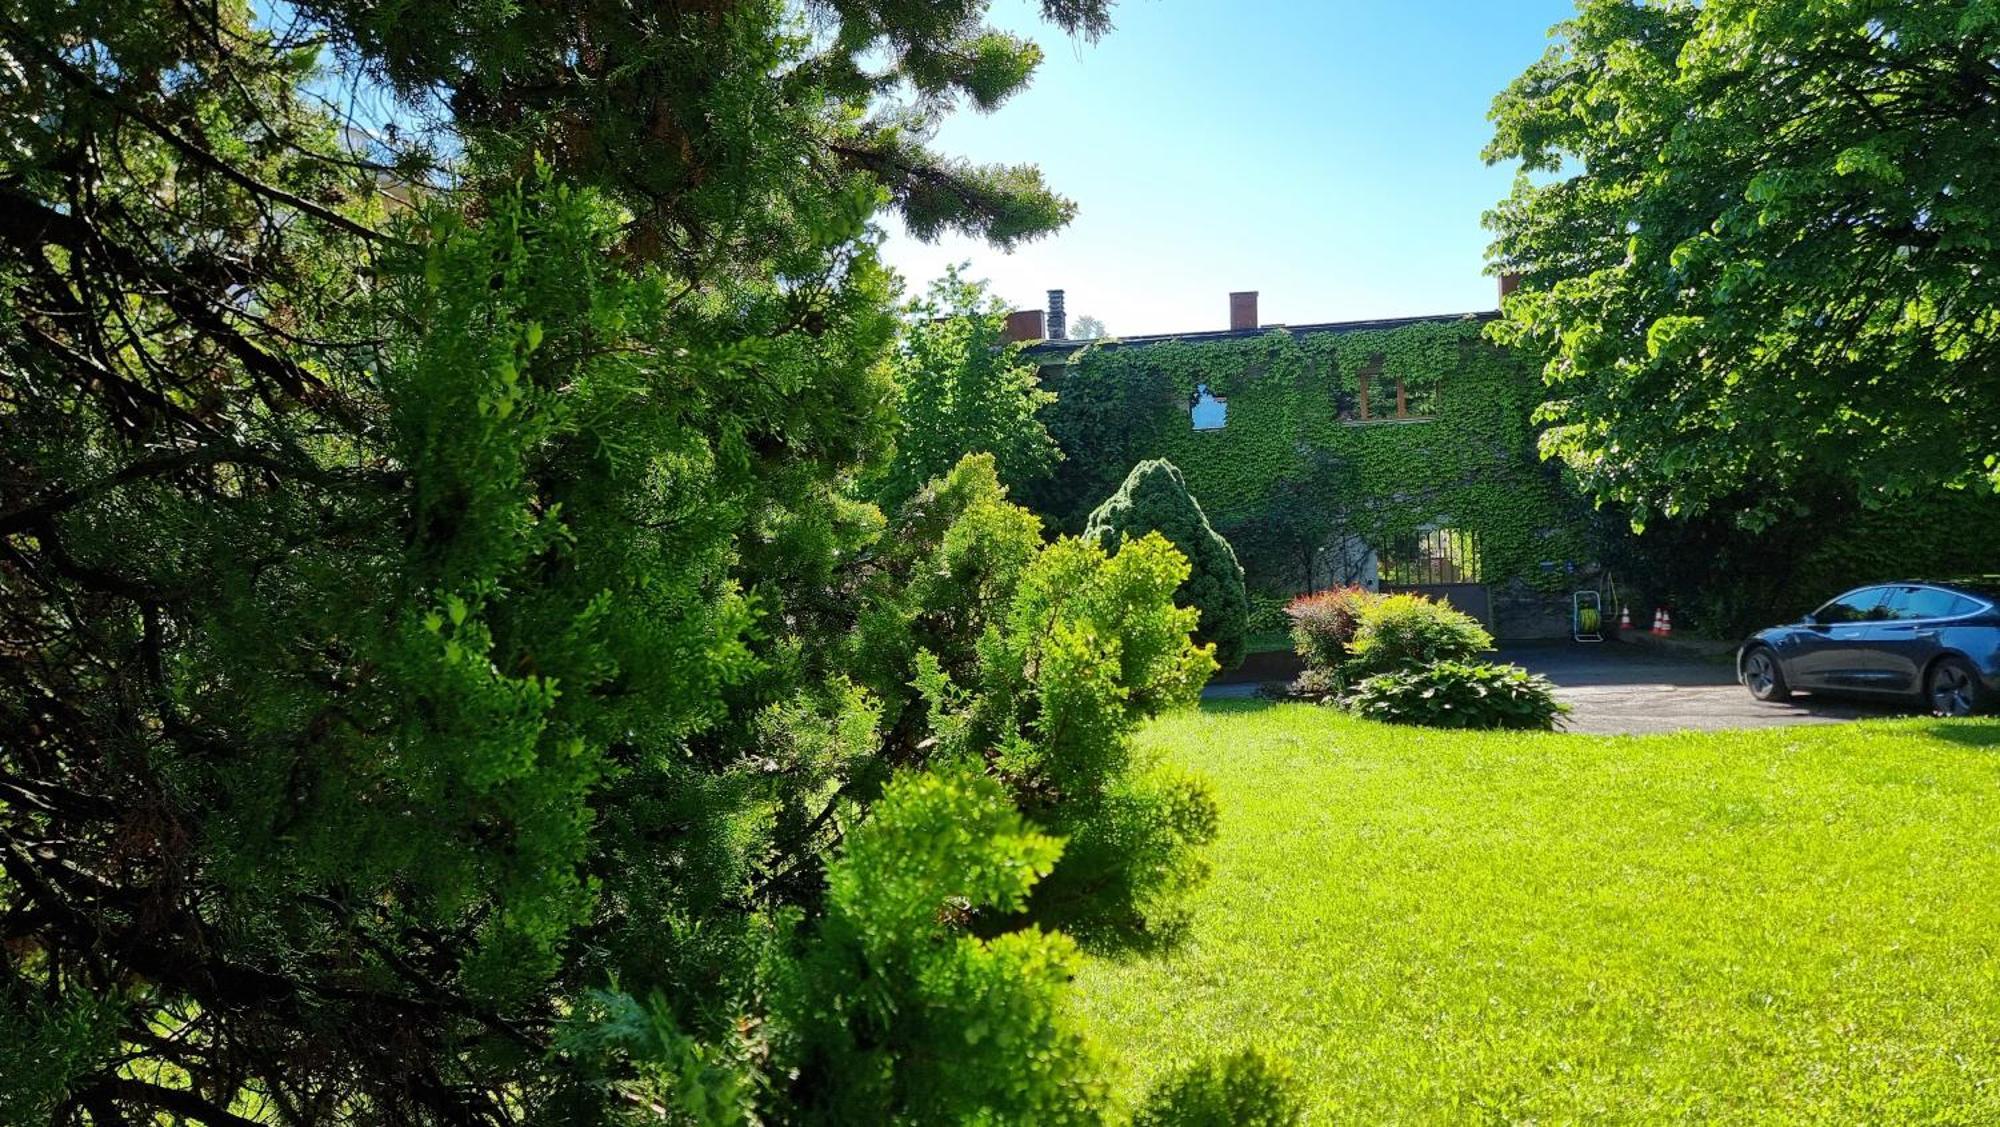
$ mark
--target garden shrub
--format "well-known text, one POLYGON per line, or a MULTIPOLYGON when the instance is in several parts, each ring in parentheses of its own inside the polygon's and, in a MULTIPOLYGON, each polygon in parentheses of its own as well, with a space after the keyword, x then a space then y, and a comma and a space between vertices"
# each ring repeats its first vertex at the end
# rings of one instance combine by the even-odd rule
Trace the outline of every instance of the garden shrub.
POLYGON ((1187 559, 1157 532, 1124 540, 1113 554, 1091 540, 1067 538, 1042 546, 1037 518, 1010 502, 990 456, 973 454, 904 505, 863 594, 870 609, 852 647, 850 664, 893 719, 892 755, 902 762, 976 762, 1003 782, 1035 824, 1068 840, 1063 862, 1036 890, 1030 913, 1039 922, 1128 931, 1170 922, 1180 895, 1206 875, 1199 851, 1215 834, 1215 808, 1205 784, 1136 757, 1130 734, 1143 720, 1165 709, 1191 704, 1215 668, 1211 649, 1189 639, 1199 613, 1172 601, 1190 572, 1187 559))
POLYGON ((1361 587, 1342 587, 1298 598, 1286 608, 1295 649, 1309 671, 1336 671, 1346 660, 1360 622, 1363 609, 1381 597, 1361 587))
POLYGON ((1215 807, 1205 783, 1172 775, 1136 756, 1130 735, 1144 719, 1170 708, 1192 705, 1215 666, 1209 647, 1196 647, 1188 637, 1197 612, 1173 605, 1172 596, 1188 574, 1188 562, 1162 536, 1150 532, 1108 554, 1095 542, 1065 538, 1045 548, 1023 576, 1005 624, 982 640, 980 686, 964 714, 992 767, 1013 789, 1026 814, 1070 841, 1071 853, 1036 891, 1036 918, 1081 929, 1141 930, 1173 919, 1175 902, 1207 872, 1197 852, 1215 837, 1215 807))
POLYGON ((1247 627, 1251 634, 1272 634, 1286 631, 1289 627, 1287 611, 1290 600, 1283 596, 1261 591, 1249 591, 1247 595, 1249 611, 1247 627))
POLYGON ((893 780, 829 871, 827 917, 807 943, 802 972, 778 980, 779 1009, 796 1033, 774 1045, 773 1075, 787 1077, 800 1123, 1098 1123, 1108 1096, 1095 1053, 1064 1017, 1061 998, 1078 960, 1070 938, 1030 928, 982 939, 969 926, 982 909, 1016 912, 1063 852, 1063 844, 1024 821, 998 781, 966 765, 904 774, 893 780))
POLYGON ((1250 613, 1242 568, 1232 547, 1211 525, 1196 498, 1189 493, 1181 473, 1171 462, 1156 458, 1135 464, 1119 489, 1091 513, 1082 536, 1109 551, 1116 550, 1121 539, 1156 531, 1188 558, 1191 573, 1176 593, 1177 602, 1200 611, 1196 640, 1214 644, 1219 667, 1230 670, 1241 664, 1246 652, 1250 613))
POLYGON ((1442 660, 1431 664, 1376 674, 1361 680, 1344 700, 1345 707, 1356 716, 1387 722, 1445 728, 1551 730, 1569 707, 1556 699, 1551 681, 1511 664, 1442 660))
POLYGON ((1009 501, 994 456, 984 453, 965 456, 943 477, 930 481, 902 505, 857 593, 858 623, 848 649, 846 669, 882 701, 891 757, 906 763, 916 756, 915 745, 930 736, 922 703, 913 687, 918 653, 928 653, 948 678, 966 685, 977 679, 979 639, 1005 616, 1018 580, 1043 546, 1040 519, 1009 501))
POLYGON ((1286 687, 1285 694, 1288 698, 1322 703, 1338 701, 1345 691, 1345 681, 1339 670, 1307 667, 1286 687))
POLYGON ((1413 594, 1392 594, 1364 601, 1343 670, 1350 683, 1380 673, 1416 669, 1443 661, 1465 662, 1492 648, 1494 640, 1478 621, 1446 604, 1413 594))
POLYGON ((1269 1062, 1255 1050, 1248 1050, 1181 1069, 1154 1086, 1133 1118, 1133 1127, 1291 1127, 1304 1121, 1304 1105, 1295 1080, 1282 1066, 1269 1062))

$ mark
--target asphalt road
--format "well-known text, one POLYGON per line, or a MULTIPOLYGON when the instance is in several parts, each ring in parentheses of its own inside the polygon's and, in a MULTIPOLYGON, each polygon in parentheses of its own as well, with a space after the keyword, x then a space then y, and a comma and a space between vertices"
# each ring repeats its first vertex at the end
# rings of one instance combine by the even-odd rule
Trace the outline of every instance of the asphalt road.
MULTIPOLYGON (((1560 642, 1502 646, 1493 659, 1515 663, 1547 677, 1558 686, 1558 695, 1574 709, 1565 723, 1567 731, 1608 734, 1756 728, 1832 723, 1867 717, 1911 714, 1917 705, 1902 707, 1835 698, 1797 697, 1785 704, 1758 703, 1736 682, 1730 658, 1711 661, 1668 655, 1635 644, 1560 642)), ((1291 679, 1296 662, 1287 655, 1261 655, 1269 667, 1246 668, 1229 684, 1214 684, 1203 695, 1208 699, 1253 697, 1259 681, 1291 679)))
POLYGON ((1862 701, 1802 696, 1782 704, 1756 702, 1736 681, 1732 662, 1727 658, 1713 662, 1664 655, 1631 644, 1608 643, 1563 643, 1502 647, 1497 657, 1545 675, 1558 686, 1558 695, 1573 708, 1566 730, 1596 733, 1636 733, 1753 728, 1829 723, 1874 716, 1890 716, 1915 712, 1916 704, 1901 708, 1862 701))

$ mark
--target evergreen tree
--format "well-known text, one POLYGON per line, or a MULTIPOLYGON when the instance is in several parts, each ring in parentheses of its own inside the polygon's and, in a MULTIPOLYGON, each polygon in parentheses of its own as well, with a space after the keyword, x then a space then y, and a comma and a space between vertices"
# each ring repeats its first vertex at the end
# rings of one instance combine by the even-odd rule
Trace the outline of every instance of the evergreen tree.
POLYGON ((1118 490, 1090 515, 1083 537, 1114 550, 1121 540, 1156 531, 1188 557, 1193 571, 1175 594, 1178 603, 1200 610, 1196 639, 1215 645, 1218 664, 1225 670, 1239 666, 1246 654, 1249 611, 1243 571, 1230 544, 1211 527, 1196 498, 1191 495, 1178 468, 1162 458, 1137 463, 1118 490))
MULTIPOLYGON (((963 230, 1005 245, 1054 228, 1071 212, 1029 168, 976 168, 929 153, 919 138, 954 103, 990 109, 1027 81, 1036 48, 980 24, 984 3, 417 5, 79 0, 0 12, 8 167, 0 195, 0 925, 0 1120, 62 1122, 503 1123, 1096 1120, 1104 1112, 1091 1057, 1059 1021, 1065 942, 1032 930, 975 936, 958 908, 1016 911, 1059 854, 990 780, 896 767, 876 727, 882 703, 841 676, 854 590, 882 518, 850 492, 885 457, 893 430, 891 283, 875 259, 870 217, 890 205, 918 235, 963 230), (342 90, 373 101, 365 121, 343 115, 342 90)), ((1175 652, 1157 552, 1126 608, 1147 652, 1175 652)), ((1087 36, 1106 27, 1098 0, 1048 0, 1049 18, 1087 36)))

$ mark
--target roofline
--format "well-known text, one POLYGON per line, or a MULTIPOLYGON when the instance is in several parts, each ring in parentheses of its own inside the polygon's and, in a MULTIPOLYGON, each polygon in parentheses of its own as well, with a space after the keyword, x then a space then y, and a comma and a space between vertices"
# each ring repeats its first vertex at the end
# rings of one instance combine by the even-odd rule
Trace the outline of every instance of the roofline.
POLYGON ((1418 323, 1471 320, 1481 322, 1496 320, 1500 314, 1496 311, 1487 311, 1296 325, 1267 325, 1249 329, 1221 330, 1084 339, 1043 340, 1026 342, 1023 351, 1025 355, 1066 355, 1090 346, 1102 348, 1137 347, 1168 342, 1203 343, 1259 337, 1278 330, 1294 336, 1327 333, 1344 333, 1399 328, 1418 323))

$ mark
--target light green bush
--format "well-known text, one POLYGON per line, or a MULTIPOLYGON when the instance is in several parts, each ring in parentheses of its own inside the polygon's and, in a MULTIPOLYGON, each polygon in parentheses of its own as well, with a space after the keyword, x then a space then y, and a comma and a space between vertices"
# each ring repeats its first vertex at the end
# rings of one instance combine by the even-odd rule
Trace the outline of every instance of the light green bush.
POLYGON ((1174 605, 1174 594, 1189 574, 1188 562, 1164 537, 1150 532, 1109 553, 1096 542, 1068 537, 1042 546, 1037 519, 1009 501, 990 457, 974 454, 916 494, 887 537, 878 573, 863 590, 871 609, 856 637, 850 666, 884 701, 899 762, 977 762, 1006 784, 1022 810, 1038 825, 1070 840, 1065 859, 1038 889, 1032 903, 1034 919, 1086 929, 1137 929, 1172 918, 1176 899, 1206 873, 1198 852, 1215 835, 1214 808, 1203 783, 1134 759, 1130 736, 1140 722, 1162 711, 1191 704, 1216 666, 1208 650, 1189 639, 1199 612, 1174 605))
POLYGON ((1351 684, 1374 674, 1418 669, 1441 661, 1467 661, 1492 648, 1493 638, 1476 620, 1444 603, 1412 594, 1392 594, 1367 602, 1362 608, 1343 671, 1351 684))
POLYGON ((829 871, 827 917, 807 945, 803 972, 781 983, 779 1008, 797 1034, 775 1046, 801 1121, 827 1124, 964 1122, 1090 1124, 1099 1122, 1108 1099, 1098 1058, 1066 1021, 1060 998, 1076 968, 1076 947, 1067 937, 1030 928, 981 939, 970 926, 982 911, 1018 912, 1063 852, 1062 843, 1023 820, 999 782, 965 765, 899 775, 889 786, 829 871))

